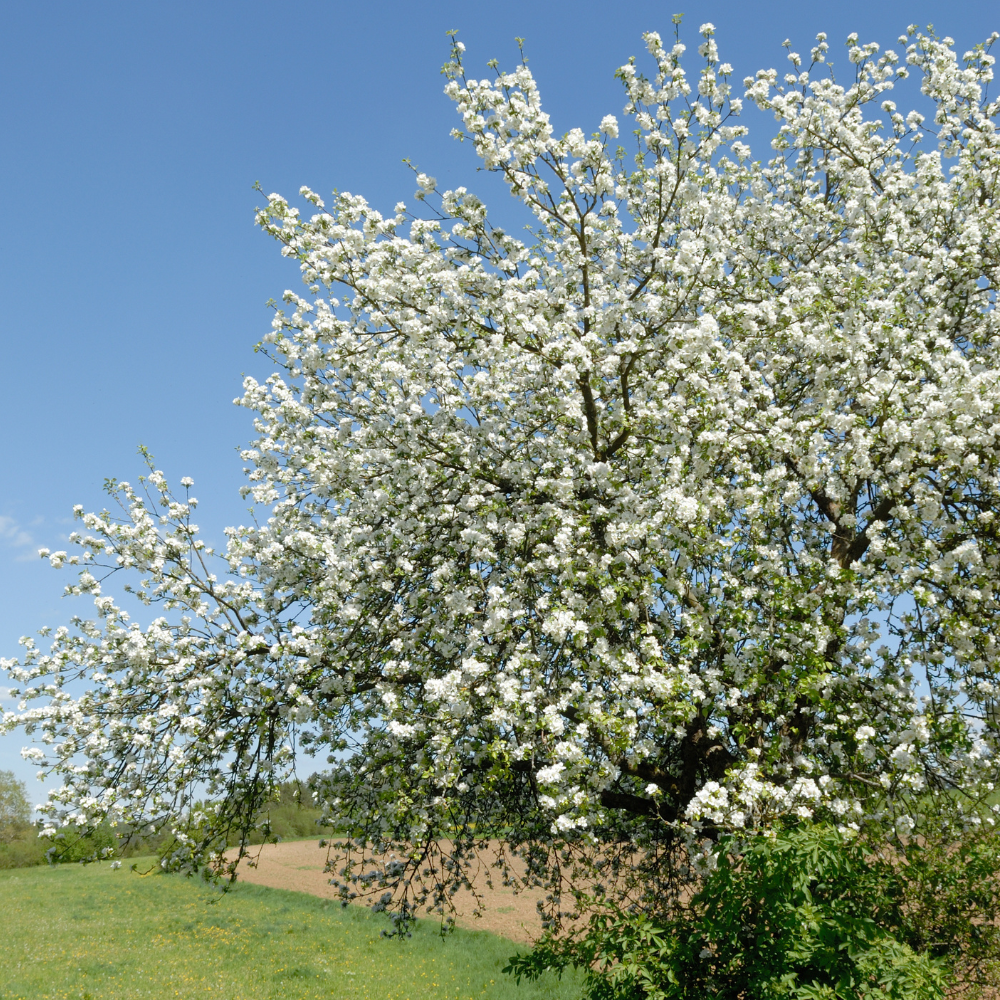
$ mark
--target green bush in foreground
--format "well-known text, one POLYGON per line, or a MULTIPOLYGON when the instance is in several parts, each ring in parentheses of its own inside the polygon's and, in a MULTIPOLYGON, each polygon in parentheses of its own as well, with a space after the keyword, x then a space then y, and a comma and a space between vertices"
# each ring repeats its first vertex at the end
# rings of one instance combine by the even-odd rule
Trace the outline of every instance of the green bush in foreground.
MULTIPOLYGON (((434 921, 419 921, 410 940, 387 940, 379 936, 390 921, 363 908, 341 908, 338 902, 241 883, 224 895, 197 880, 156 873, 146 877, 102 865, 45 867, 0 873, 0 910, 3 914, 4 945, 0 952, 0 996, 5 1000, 158 1000, 265 1000, 365 1000, 574 1000, 580 995, 580 980, 549 975, 526 991, 499 972, 513 943, 485 932, 456 931, 442 939, 434 921)), ((157 864, 148 857, 136 866, 142 871, 157 864)))
POLYGON ((532 981, 547 969, 581 968, 586 971, 585 994, 590 1000, 929 1000, 943 997, 950 986, 961 985, 966 998, 997 980, 1000 931, 997 927, 1000 860, 996 835, 991 831, 973 831, 963 843, 944 846, 912 842, 875 856, 856 840, 845 839, 832 827, 816 826, 785 831, 772 838, 757 837, 737 852, 733 840, 718 853, 719 862, 683 915, 661 924, 641 913, 593 915, 588 926, 563 940, 547 939, 530 954, 513 958, 504 971, 532 981))

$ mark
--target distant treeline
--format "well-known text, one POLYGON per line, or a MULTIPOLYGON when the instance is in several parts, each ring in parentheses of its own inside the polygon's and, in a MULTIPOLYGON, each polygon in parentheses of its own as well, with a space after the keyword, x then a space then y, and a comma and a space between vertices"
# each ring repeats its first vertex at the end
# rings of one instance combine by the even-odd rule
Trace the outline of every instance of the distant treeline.
MULTIPOLYGON (((82 862, 104 857, 123 858, 164 853, 169 850, 172 839, 168 822, 155 835, 132 839, 126 846, 121 842, 116 831, 107 822, 84 834, 67 831, 52 838, 39 836, 40 824, 31 820, 31 809, 25 786, 10 771, 0 771, 0 869, 20 868, 46 863, 82 862)), ((278 786, 259 816, 260 829, 250 836, 251 843, 259 844, 265 841, 303 839, 323 834, 318 824, 322 812, 314 806, 307 782, 291 781, 278 786)))

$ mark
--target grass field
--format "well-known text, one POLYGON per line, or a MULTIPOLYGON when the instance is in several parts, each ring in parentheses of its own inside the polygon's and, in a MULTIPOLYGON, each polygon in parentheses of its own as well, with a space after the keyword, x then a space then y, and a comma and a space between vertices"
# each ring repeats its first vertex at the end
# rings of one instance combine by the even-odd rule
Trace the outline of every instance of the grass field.
POLYGON ((441 940, 433 921, 422 921, 408 941, 385 940, 379 936, 388 921, 361 908, 341 909, 337 903, 302 894, 244 884, 224 896, 199 882, 156 874, 140 877, 126 867, 114 872, 104 863, 99 866, 66 865, 0 872, 0 999, 9 1000, 131 1000, 135 998, 217 998, 221 1000, 256 1000, 260 998, 344 1000, 496 998, 500 1000, 569 1000, 579 995, 578 981, 565 978, 518 986, 499 971, 518 946, 486 932, 458 931, 441 940))

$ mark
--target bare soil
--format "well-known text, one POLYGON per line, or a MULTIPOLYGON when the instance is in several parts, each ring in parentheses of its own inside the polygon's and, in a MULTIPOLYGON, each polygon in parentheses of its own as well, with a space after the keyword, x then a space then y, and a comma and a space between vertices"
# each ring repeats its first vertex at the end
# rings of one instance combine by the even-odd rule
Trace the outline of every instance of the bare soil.
MULTIPOLYGON (((309 893, 318 897, 337 898, 337 892, 330 883, 330 874, 324 871, 328 860, 328 848, 318 846, 317 840, 285 842, 254 847, 250 856, 241 862, 238 869, 238 880, 270 887, 309 893)), ((520 943, 526 943, 541 935, 541 923, 535 904, 544 895, 539 891, 523 890, 516 895, 512 889, 501 887, 496 880, 491 890, 486 883, 489 870, 485 863, 471 881, 480 897, 480 917, 472 915, 477 906, 475 896, 468 890, 461 890, 454 898, 456 923, 461 927, 488 931, 520 943)))

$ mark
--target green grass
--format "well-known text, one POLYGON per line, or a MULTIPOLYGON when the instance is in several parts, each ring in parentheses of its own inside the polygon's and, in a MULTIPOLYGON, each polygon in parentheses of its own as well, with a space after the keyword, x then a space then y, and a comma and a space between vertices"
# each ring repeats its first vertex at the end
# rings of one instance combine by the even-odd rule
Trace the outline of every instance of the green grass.
POLYGON ((157 874, 141 877, 124 868, 114 871, 106 864, 90 866, 66 865, 0 872, 0 999, 9 1000, 132 1000, 136 998, 187 998, 231 1000, 322 998, 326 1000, 407 999, 571 1000, 579 995, 579 980, 567 978, 518 986, 499 971, 518 946, 486 932, 457 931, 442 940, 432 920, 420 921, 410 940, 389 940, 379 937, 388 920, 358 907, 347 908, 303 894, 243 884, 225 895, 197 881, 157 874))

